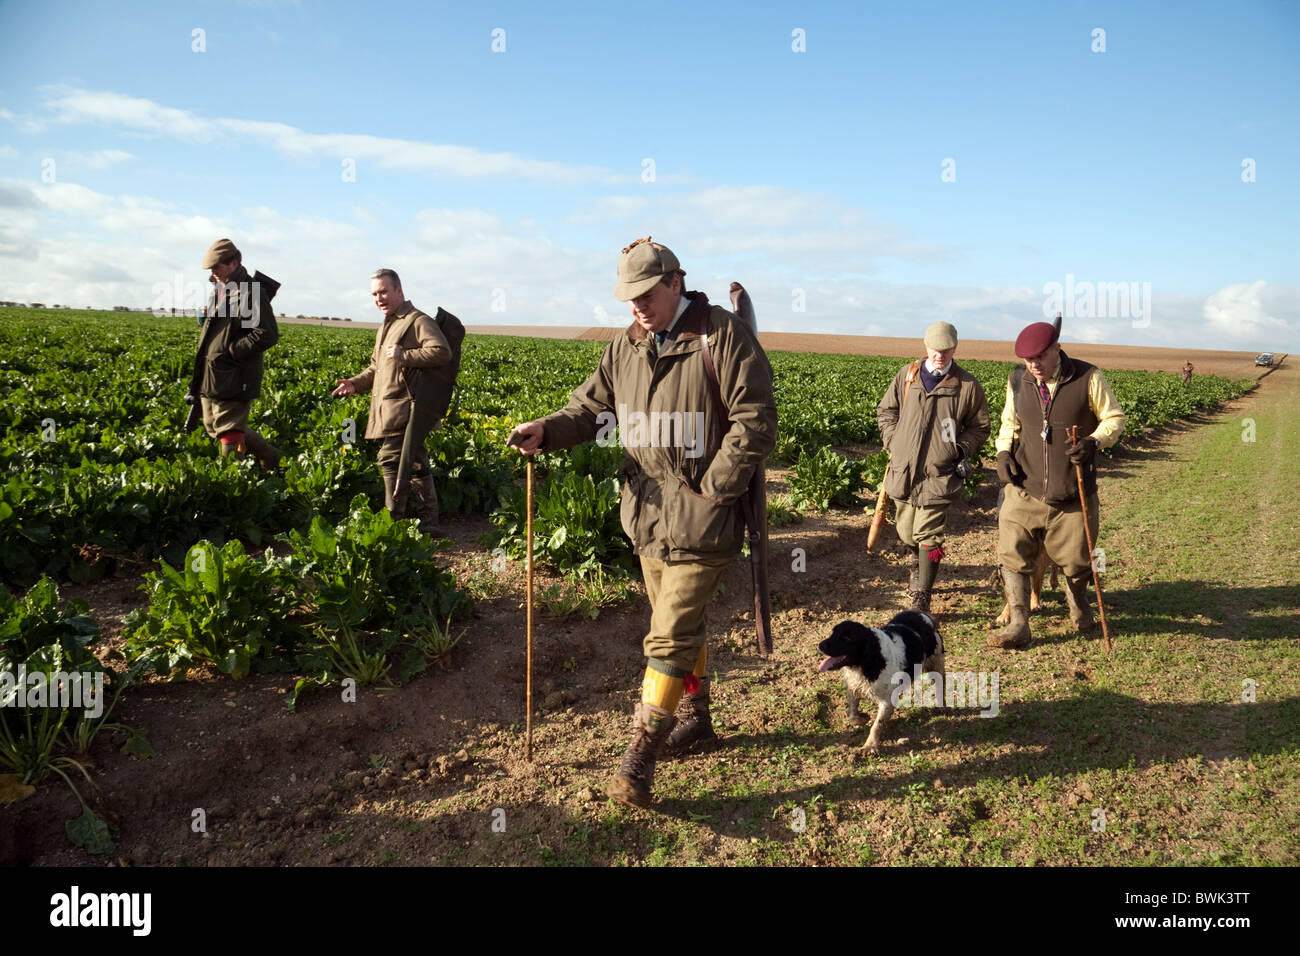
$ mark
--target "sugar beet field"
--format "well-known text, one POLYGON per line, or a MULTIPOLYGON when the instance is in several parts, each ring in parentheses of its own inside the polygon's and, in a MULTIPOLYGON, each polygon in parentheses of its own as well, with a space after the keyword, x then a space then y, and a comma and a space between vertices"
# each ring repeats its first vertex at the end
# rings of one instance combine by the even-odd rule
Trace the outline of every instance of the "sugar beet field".
MULTIPOLYGON (((433 864, 1296 863, 1300 716, 1295 688, 1297 597, 1283 545, 1298 532, 1283 447, 1300 440, 1290 368, 1257 382, 1125 371, 1107 372, 1130 421, 1118 454, 1100 468, 1114 656, 1070 630, 1058 590, 1034 617, 1036 646, 1020 654, 983 646, 1001 597, 992 586, 995 476, 975 474, 950 523, 952 559, 934 600, 954 668, 1001 673, 998 718, 902 710, 881 757, 856 757, 865 732, 846 723, 838 683, 816 672, 818 640, 844 617, 880 624, 906 603, 902 551, 864 552, 865 530, 884 463, 874 409, 901 359, 773 352, 781 435, 768 469, 776 655, 754 656, 746 561, 730 570, 709 611, 722 748, 658 767, 654 809, 630 812, 599 796, 624 747, 648 605, 618 519, 617 449, 594 446, 539 458, 534 544, 539 561, 536 760, 523 761, 523 460, 502 445, 511 426, 562 406, 600 358, 602 343, 473 335, 469 328, 453 412, 428 442, 448 539, 436 544, 386 514, 373 445, 362 438, 369 396, 332 400, 329 388, 367 363, 374 331, 283 325, 250 424, 286 453, 279 474, 218 456, 213 441, 180 428, 197 329, 192 319, 0 308, 0 672, 103 674, 103 713, 15 700, 0 710, 0 863, 433 864)), ((996 422, 1010 362, 962 362, 984 384, 996 422)))

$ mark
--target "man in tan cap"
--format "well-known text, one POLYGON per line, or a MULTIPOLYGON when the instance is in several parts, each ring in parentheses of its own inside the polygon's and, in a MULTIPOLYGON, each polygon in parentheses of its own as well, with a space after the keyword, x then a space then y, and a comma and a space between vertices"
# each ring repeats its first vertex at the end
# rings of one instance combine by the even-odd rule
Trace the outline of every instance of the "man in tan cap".
POLYGON ((952 360, 958 344, 956 327, 946 322, 935 322, 924 331, 925 358, 902 368, 878 404, 877 419, 890 458, 883 489, 896 504, 895 525, 901 541, 916 552, 909 581, 910 608, 930 613, 931 590, 944 553, 946 512, 962 490, 964 479, 979 460, 981 449, 991 430, 987 399, 980 383, 952 360))
POLYGON ((642 645, 647 661, 632 741, 606 793, 617 802, 640 807, 650 805, 655 762, 666 744, 678 752, 715 737, 709 712, 705 610, 719 580, 740 552, 745 529, 740 497, 777 440, 777 418, 770 365, 749 327, 698 292, 684 292, 684 272, 671 250, 646 238, 625 247, 618 265, 617 299, 630 302, 634 322, 606 348, 596 372, 573 393, 566 409, 519 427, 510 439, 524 454, 563 449, 597 437, 599 421, 613 414, 629 416, 620 429, 624 442, 622 523, 640 560, 653 615, 642 645), (661 423, 644 442, 644 429, 626 429, 632 419, 661 423), (702 420, 702 436, 692 425, 702 420))
POLYGON ((1098 449, 1112 447, 1123 434, 1126 419, 1103 373, 1092 364, 1068 357, 1059 345, 1060 316, 1054 324, 1039 321, 1024 328, 1015 342, 1015 353, 1026 365, 1011 372, 996 443, 999 476, 1006 484, 1004 501, 999 513, 999 555, 1010 618, 1006 628, 990 637, 990 646, 1023 649, 1032 642, 1028 619, 1031 579, 1041 547, 1066 576, 1066 595, 1072 622, 1081 633, 1095 626, 1086 594, 1092 568, 1078 490, 1077 465, 1082 472, 1091 534, 1096 541, 1099 521, 1095 456, 1098 449), (1071 447, 1067 431, 1078 428, 1079 441, 1071 447))
POLYGON ((386 506, 394 518, 407 518, 408 489, 412 491, 421 531, 432 536, 440 533, 439 505, 425 442, 430 431, 438 427, 449 406, 458 371, 464 328, 457 318, 439 307, 436 317, 429 317, 406 299, 398 274, 393 269, 379 269, 371 276, 371 295, 384 320, 376 336, 369 367, 354 377, 340 380, 331 394, 340 398, 370 391, 372 395, 365 438, 381 441, 378 458, 385 486, 386 506), (403 473, 404 448, 408 472, 403 473))
POLYGON ((221 456, 242 457, 251 450, 264 471, 276 467, 281 453, 247 425, 252 401, 258 396, 263 376, 263 353, 278 342, 278 330, 271 302, 280 284, 259 272, 251 277, 243 266, 241 253, 229 238, 214 242, 203 256, 202 267, 209 270, 214 289, 205 309, 188 400, 201 402, 202 422, 208 435, 220 441, 221 456))

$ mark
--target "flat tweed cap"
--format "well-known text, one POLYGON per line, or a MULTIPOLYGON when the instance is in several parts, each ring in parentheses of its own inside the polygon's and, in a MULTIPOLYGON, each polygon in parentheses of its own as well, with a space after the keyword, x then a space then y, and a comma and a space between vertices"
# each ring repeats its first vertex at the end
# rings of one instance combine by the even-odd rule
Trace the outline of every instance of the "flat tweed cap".
POLYGON ((1040 354, 1057 341, 1060 332, 1054 325, 1044 322, 1036 322, 1024 328, 1019 335, 1015 344, 1015 354, 1023 360, 1040 354))
POLYGON ((939 351, 956 348, 958 343, 957 329, 951 324, 946 322, 936 322, 928 326, 924 335, 924 343, 927 348, 939 351))
POLYGON ((210 269, 225 260, 238 256, 242 258, 241 254, 230 239, 224 238, 216 241, 210 246, 203 257, 202 268, 210 269))
POLYGON ((648 236, 632 243, 624 249, 618 264, 618 281, 615 287, 615 297, 621 301, 630 301, 648 292, 666 275, 676 272, 685 275, 675 254, 665 246, 651 242, 648 236))

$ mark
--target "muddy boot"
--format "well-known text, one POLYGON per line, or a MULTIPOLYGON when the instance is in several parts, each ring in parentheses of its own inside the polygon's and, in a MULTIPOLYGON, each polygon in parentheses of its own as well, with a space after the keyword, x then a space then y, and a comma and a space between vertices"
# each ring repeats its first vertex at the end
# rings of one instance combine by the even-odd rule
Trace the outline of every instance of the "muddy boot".
POLYGON ((699 686, 696 693, 684 695, 677 711, 677 725, 669 735, 664 746, 664 757, 682 756, 693 749, 703 749, 718 739, 711 722, 710 705, 710 677, 699 678, 699 686))
POLYGON ((1003 569, 1003 575, 1006 598, 1010 611, 1010 618, 1006 628, 989 637, 988 642, 990 646, 1008 649, 1024 649, 1029 647, 1032 639, 1028 620, 1031 585, 1031 575, 1016 573, 1003 569))
POLYGON ((914 573, 913 583, 910 587, 911 601, 910 609, 929 615, 932 589, 943 553, 941 546, 929 550, 922 546, 918 548, 918 558, 917 569, 914 573))
POLYGON ((250 431, 245 433, 245 443, 247 447, 255 456, 261 469, 265 472, 275 471, 282 456, 281 452, 269 443, 258 433, 250 431))
POLYGON ((413 477, 411 484, 411 491, 413 495, 415 515, 419 520, 419 529, 422 533, 435 537, 441 537, 439 506, 436 490, 432 476, 427 473, 419 477, 413 477))
POLYGON ((1094 629, 1095 621, 1089 605, 1087 590, 1090 578, 1090 572, 1074 577, 1066 577, 1065 593, 1070 612, 1071 620, 1078 632, 1085 633, 1094 629))
POLYGON ((651 792, 655 763, 661 749, 676 723, 676 718, 665 710, 650 704, 639 703, 636 709, 633 738, 623 758, 619 770, 606 787, 606 795, 615 802, 642 808, 648 807, 652 798, 651 792))

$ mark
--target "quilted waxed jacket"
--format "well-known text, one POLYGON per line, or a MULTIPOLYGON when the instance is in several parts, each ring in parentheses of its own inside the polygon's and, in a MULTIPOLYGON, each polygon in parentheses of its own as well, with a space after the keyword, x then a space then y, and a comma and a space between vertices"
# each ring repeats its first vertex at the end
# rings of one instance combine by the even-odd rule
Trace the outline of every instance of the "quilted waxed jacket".
POLYGON ((272 280, 252 279, 242 264, 231 275, 223 289, 215 289, 205 309, 196 361, 195 376, 199 381, 199 395, 209 399, 249 401, 258 396, 263 378, 263 353, 278 342, 278 328, 270 301, 279 285, 272 280))
POLYGON ((746 531, 739 501, 755 468, 763 463, 777 440, 777 417, 770 365, 754 334, 729 311, 709 303, 704 293, 688 292, 690 304, 661 346, 636 322, 607 346, 596 371, 573 394, 567 407, 543 419, 545 450, 560 450, 609 433, 616 417, 624 450, 621 522, 637 553, 667 561, 715 558, 738 554, 746 531), (701 352, 700 336, 693 330, 707 327, 707 342, 716 369, 725 416, 719 411, 701 352))
POLYGON ((962 455, 959 445, 967 458, 976 459, 990 432, 990 416, 984 389, 974 377, 954 362, 951 370, 927 395, 919 372, 903 398, 908 365, 900 370, 878 406, 876 418, 891 460, 883 488, 892 499, 922 507, 952 502, 960 493, 964 481, 954 471, 962 455))

